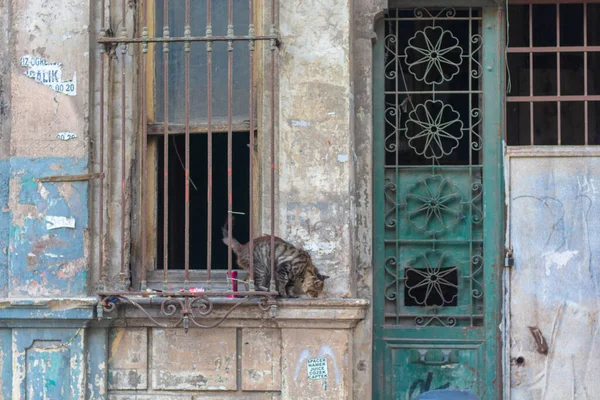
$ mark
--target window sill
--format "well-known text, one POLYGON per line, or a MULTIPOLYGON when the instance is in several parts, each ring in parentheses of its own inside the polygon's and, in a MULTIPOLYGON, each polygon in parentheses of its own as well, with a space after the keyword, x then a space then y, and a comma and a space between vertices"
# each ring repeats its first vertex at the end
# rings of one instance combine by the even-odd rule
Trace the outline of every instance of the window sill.
POLYGON ((132 301, 121 301, 112 311, 99 313, 99 318, 107 320, 122 320, 128 326, 141 326, 170 328, 181 327, 214 328, 218 326, 231 327, 312 328, 339 329, 351 329, 364 318, 370 302, 365 299, 308 298, 292 299, 278 299, 263 303, 261 308, 261 300, 257 298, 250 299, 208 298, 206 316, 201 316, 198 309, 191 311, 189 305, 179 300, 164 298, 136 298, 132 301))
POLYGON ((6 298, 0 300, 0 326, 20 327, 35 326, 65 326, 69 325, 80 326, 82 322, 86 323, 94 318, 94 308, 97 303, 97 298, 93 297, 80 297, 72 298, 6 298))

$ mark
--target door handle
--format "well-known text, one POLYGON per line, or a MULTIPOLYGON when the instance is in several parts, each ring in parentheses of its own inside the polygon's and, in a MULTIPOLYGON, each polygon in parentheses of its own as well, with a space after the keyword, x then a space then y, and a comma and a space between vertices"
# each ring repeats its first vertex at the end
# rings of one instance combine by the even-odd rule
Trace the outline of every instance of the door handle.
MULTIPOLYGON (((445 349, 446 350, 441 350, 442 358, 441 360, 433 360, 430 358, 428 359, 429 350, 419 350, 419 363, 430 365, 441 365, 454 364, 458 361, 451 361, 451 354, 457 350, 445 349)), ((458 357, 454 357, 455 360, 458 357)))

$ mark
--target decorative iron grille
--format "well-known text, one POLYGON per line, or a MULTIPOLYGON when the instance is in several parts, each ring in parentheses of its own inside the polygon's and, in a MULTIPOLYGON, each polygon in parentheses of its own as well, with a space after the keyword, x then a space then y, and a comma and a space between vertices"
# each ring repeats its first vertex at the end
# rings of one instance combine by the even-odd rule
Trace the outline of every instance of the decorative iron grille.
POLYGON ((483 286, 482 139, 481 135, 482 65, 481 9, 473 8, 418 8, 389 10, 385 18, 385 200, 385 324, 421 327, 426 326, 480 326, 483 322, 483 286))

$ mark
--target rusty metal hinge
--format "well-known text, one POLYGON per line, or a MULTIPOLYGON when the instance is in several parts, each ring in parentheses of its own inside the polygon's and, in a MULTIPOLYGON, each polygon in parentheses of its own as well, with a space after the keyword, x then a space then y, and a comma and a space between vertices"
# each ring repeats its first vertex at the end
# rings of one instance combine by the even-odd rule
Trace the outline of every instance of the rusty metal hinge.
POLYGON ((514 267, 513 249, 511 247, 505 249, 505 267, 510 268, 514 267))

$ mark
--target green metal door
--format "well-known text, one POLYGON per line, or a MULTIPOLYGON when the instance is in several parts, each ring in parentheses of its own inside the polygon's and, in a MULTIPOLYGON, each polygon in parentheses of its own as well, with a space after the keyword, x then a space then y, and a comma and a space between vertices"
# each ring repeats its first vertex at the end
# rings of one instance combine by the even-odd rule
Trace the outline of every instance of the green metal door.
POLYGON ((471 389, 487 400, 500 397, 500 363, 498 347, 500 335, 500 277, 503 261, 502 111, 503 107, 502 6, 477 8, 433 8, 389 9, 379 26, 374 58, 374 345, 374 399, 412 399, 422 392, 442 388, 471 389))

